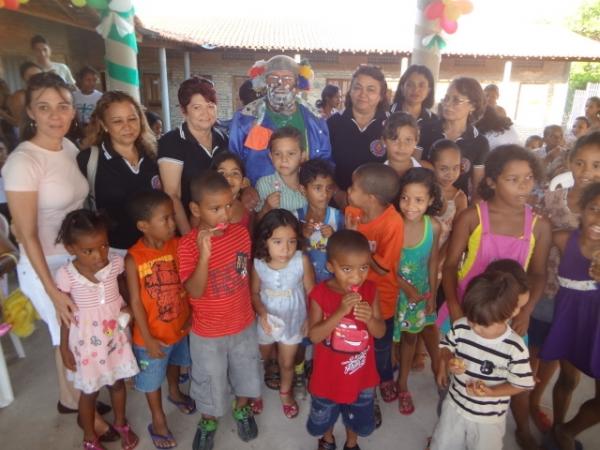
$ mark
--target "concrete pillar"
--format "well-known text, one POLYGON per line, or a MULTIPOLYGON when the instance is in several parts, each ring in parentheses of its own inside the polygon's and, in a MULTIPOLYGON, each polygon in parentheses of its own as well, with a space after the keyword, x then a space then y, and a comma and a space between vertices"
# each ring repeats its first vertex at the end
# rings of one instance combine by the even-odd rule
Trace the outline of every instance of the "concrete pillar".
POLYGON ((191 75, 190 54, 189 51, 185 51, 184 54, 184 79, 188 79, 192 76, 191 75))
POLYGON ((407 69, 408 68, 409 62, 408 57, 403 57, 401 58, 400 71, 400 77, 402 76, 407 69))
POLYGON ((430 48, 425 47, 422 42, 425 36, 436 33, 433 21, 428 21, 425 16, 424 11, 430 0, 417 0, 416 17, 415 24, 413 50, 411 64, 417 64, 424 65, 430 69, 436 82, 438 80, 441 61, 441 55, 438 47, 430 48))
POLYGON ((512 60, 511 62, 510 60, 505 62, 504 66, 503 79, 501 83, 506 84, 510 83, 512 68, 512 60))
POLYGON ((162 113, 163 125, 164 132, 168 132, 171 128, 170 111, 169 98, 168 83, 167 66, 166 49, 163 47, 159 49, 160 80, 162 113))

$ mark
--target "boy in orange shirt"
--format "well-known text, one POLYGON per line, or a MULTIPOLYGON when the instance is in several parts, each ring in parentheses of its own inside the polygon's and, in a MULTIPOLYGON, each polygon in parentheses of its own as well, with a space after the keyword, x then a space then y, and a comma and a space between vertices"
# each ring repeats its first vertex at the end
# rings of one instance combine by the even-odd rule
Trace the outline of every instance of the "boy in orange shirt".
POLYGON ((189 326, 188 321, 190 313, 187 294, 179 279, 176 257, 178 240, 175 236, 176 227, 172 199, 162 191, 154 190, 136 195, 130 206, 130 214, 143 235, 129 250, 125 260, 126 275, 134 321, 133 328, 133 349, 141 371, 135 378, 135 386, 137 390, 145 392, 153 420, 148 427, 148 431, 156 448, 166 449, 175 447, 177 443, 168 427, 161 400, 161 385, 167 377, 169 393, 167 399, 185 414, 192 414, 196 409, 194 400, 180 391, 178 382, 180 366, 190 366, 191 362, 188 341, 189 326))
MULTIPOLYGON (((393 380, 392 353, 392 339, 397 298, 399 293, 398 268, 403 244, 404 230, 403 219, 393 206, 399 190, 399 178, 396 172, 389 166, 377 163, 368 163, 357 168, 352 175, 352 184, 348 190, 348 199, 350 206, 346 211, 346 227, 357 230, 367 237, 371 248, 373 263, 379 270, 370 269, 368 278, 376 283, 380 299, 381 317, 385 320, 386 330, 384 337, 375 340, 376 365, 380 378, 380 390, 384 402, 391 402, 397 399, 398 395, 396 384, 393 380)), ((376 401, 375 406, 376 425, 381 426, 381 414, 379 406, 376 401)))

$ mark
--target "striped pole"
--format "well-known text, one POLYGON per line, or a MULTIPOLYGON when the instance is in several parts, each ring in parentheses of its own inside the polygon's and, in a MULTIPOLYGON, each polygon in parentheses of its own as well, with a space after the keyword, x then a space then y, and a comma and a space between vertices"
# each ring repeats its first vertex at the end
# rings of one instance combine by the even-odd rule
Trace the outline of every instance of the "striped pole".
POLYGON ((134 11, 132 0, 113 0, 108 4, 108 8, 101 11, 101 23, 96 30, 105 38, 105 63, 107 71, 107 82, 109 90, 120 90, 128 93, 133 96, 136 100, 140 101, 139 84, 139 75, 137 63, 137 56, 138 50, 135 33, 134 18, 134 11))
POLYGON ((417 6, 414 36, 414 45, 411 60, 411 64, 417 64, 424 65, 430 69, 436 82, 438 80, 441 61, 441 56, 439 47, 428 47, 423 44, 424 37, 439 32, 435 28, 433 21, 428 21, 424 13, 425 9, 431 0, 417 0, 417 6))

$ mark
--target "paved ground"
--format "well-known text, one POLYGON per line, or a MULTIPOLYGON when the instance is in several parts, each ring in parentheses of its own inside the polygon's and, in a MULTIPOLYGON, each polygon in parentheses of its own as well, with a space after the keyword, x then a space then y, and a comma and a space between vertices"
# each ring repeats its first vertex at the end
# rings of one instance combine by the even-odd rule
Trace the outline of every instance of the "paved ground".
MULTIPOLYGON (((12 345, 7 337, 2 338, 16 399, 9 407, 0 410, 0 450, 63 450, 80 448, 82 436, 73 415, 59 415, 56 411, 56 382, 53 356, 46 330, 40 322, 39 330, 24 342, 28 358, 19 361, 13 353, 12 345)), ((416 412, 408 418, 397 413, 396 404, 383 405, 384 423, 371 437, 359 441, 363 450, 376 449, 418 450, 423 448, 436 420, 434 408, 437 395, 430 372, 411 375, 410 382, 416 406, 416 412)), ((308 435, 305 428, 308 400, 300 402, 300 417, 290 420, 283 417, 276 392, 265 389, 265 411, 257 418, 259 437, 251 443, 245 444, 238 439, 232 417, 222 418, 216 438, 216 450, 247 450, 251 449, 270 450, 316 450, 316 440, 308 435)), ((128 417, 141 439, 138 449, 149 450, 154 448, 145 429, 150 417, 143 394, 130 390, 128 401, 128 417)), ((199 415, 185 416, 179 413, 174 406, 165 402, 170 428, 178 440, 180 449, 190 449, 199 415)), ((593 381, 584 377, 574 397, 572 412, 593 392, 593 381)), ((600 448, 600 425, 579 436, 586 449, 600 448)), ((513 436, 514 424, 509 417, 504 449, 517 449, 513 436)), ((341 422, 336 429, 338 448, 342 448, 344 437, 341 422)), ((120 449, 119 443, 107 444, 107 449, 120 449)), ((102 392, 101 397, 104 401, 108 400, 107 392, 102 392)), ((548 392, 544 402, 550 405, 550 397, 548 392)))

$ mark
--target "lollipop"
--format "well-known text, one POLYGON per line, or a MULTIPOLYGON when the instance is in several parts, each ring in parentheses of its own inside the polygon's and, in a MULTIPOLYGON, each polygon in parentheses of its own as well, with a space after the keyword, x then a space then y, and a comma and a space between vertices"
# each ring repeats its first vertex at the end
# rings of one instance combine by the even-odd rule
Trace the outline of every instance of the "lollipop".
POLYGON ((228 224, 224 222, 220 222, 222 223, 218 223, 215 227, 210 230, 211 232, 218 231, 224 231, 228 226, 228 224))
POLYGON ((278 192, 281 190, 281 184, 279 180, 275 180, 273 183, 273 187, 277 193, 278 192))
POLYGON ((351 285, 349 289, 352 292, 357 293, 360 287, 359 285, 351 285))

